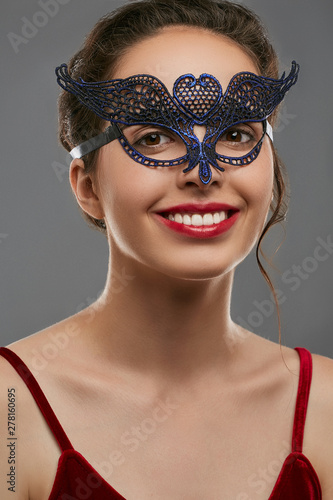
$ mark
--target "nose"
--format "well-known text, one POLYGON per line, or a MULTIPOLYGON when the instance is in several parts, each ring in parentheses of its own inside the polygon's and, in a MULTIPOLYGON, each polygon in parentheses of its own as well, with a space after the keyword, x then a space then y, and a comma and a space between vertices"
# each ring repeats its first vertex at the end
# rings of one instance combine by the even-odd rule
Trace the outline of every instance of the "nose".
POLYGON ((193 125, 193 131, 190 137, 192 139, 191 144, 187 146, 187 150, 189 159, 187 167, 179 172, 184 176, 180 178, 183 183, 185 178, 185 183, 195 184, 202 189, 214 183, 221 183, 222 181, 221 172, 225 169, 217 164, 215 148, 212 144, 206 142, 205 137, 206 137, 207 127, 204 125, 193 125))
POLYGON ((178 187, 183 188, 190 185, 195 186, 201 190, 204 191, 208 189, 213 185, 221 188, 223 180, 223 175, 220 169, 216 169, 213 165, 210 165, 208 159, 201 154, 197 158, 190 160, 189 165, 184 169, 182 164, 177 172, 177 183, 178 187))

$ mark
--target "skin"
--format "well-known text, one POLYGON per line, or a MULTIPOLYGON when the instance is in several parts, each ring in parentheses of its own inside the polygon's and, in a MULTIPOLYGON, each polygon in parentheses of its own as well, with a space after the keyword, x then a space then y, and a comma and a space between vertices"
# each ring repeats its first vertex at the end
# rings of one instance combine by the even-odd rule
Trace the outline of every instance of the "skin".
MULTIPOLYGON (((184 167, 163 169, 141 168, 126 155, 116 140, 100 150, 99 163, 95 179, 87 180, 81 160, 73 162, 71 169, 71 183, 81 207, 92 216, 105 219, 108 229, 110 250, 109 274, 104 293, 100 301, 99 316, 105 326, 115 320, 122 333, 116 358, 118 363, 129 361, 128 368, 133 370, 133 363, 161 377, 163 383, 169 376, 176 384, 180 377, 201 377, 200 370, 215 365, 225 367, 233 357, 221 342, 221 332, 229 338, 237 334, 238 327, 230 320, 230 298, 234 269, 252 249, 263 227, 271 201, 273 186, 273 161, 269 140, 266 136, 260 156, 248 169, 225 166, 225 173, 213 169, 213 178, 208 186, 201 184, 196 168, 184 175, 182 171, 184 167), (209 241, 200 241, 182 237, 167 230, 155 221, 154 214, 166 207, 188 202, 213 202, 226 203, 239 208, 240 216, 235 226, 227 233, 209 241), (114 297, 112 290, 112 276, 115 270, 124 268, 133 279, 129 281, 124 292, 114 297), (147 359, 146 350, 147 342, 155 353, 147 359), (209 338, 220 347, 212 352, 209 338), (143 345, 141 331, 146 332, 143 345), (190 365, 188 358, 189 349, 192 355, 190 365)), ((151 39, 141 43, 129 51, 118 66, 115 78, 124 78, 137 73, 150 73, 163 80, 170 92, 176 78, 187 71, 199 75, 205 71, 216 76, 224 89, 234 74, 242 70, 256 72, 256 67, 250 58, 235 45, 221 37, 205 33, 199 44, 195 39, 197 35, 192 29, 166 31, 154 39, 154 51, 151 55, 151 39), (221 56, 218 61, 214 55, 219 47, 221 56), (177 51, 178 58, 171 57, 177 51)), ((115 339, 108 333, 105 341, 114 343, 115 339)), ((197 127, 198 136, 203 135, 202 127, 197 127)))
MULTIPOLYGON (((73 160, 70 170, 70 181, 80 207, 93 217, 106 219, 110 251, 109 268, 104 291, 98 300, 78 314, 10 346, 32 367, 32 353, 40 352, 53 335, 62 333, 72 324, 78 331, 55 358, 47 360, 47 369, 39 369, 37 377, 73 444, 127 500, 162 499, 226 498, 267 500, 280 470, 269 471, 268 465, 283 460, 289 453, 300 362, 297 353, 245 330, 233 322, 230 316, 231 293, 235 268, 250 253, 260 234, 268 214, 273 188, 273 161, 270 141, 266 136, 260 155, 249 167, 226 167, 223 173, 213 169, 210 185, 201 184, 197 168, 183 175, 184 166, 156 169, 144 167, 131 160, 116 140, 100 150, 96 174, 86 174, 82 160, 73 160), (231 230, 211 240, 195 240, 173 233, 157 222, 154 214, 163 208, 182 203, 202 201, 227 203, 240 208, 239 218, 231 230), (135 431, 140 447, 137 453, 128 453, 124 465, 116 467, 110 477, 100 463, 109 461, 110 449, 119 448, 119 436, 152 415, 158 401, 169 397, 175 408, 149 437, 141 429, 135 431), (265 473, 256 486, 249 485, 248 478, 262 469, 265 473)), ((231 77, 239 71, 258 71, 252 59, 236 45, 223 37, 193 28, 172 27, 131 48, 119 63, 113 78, 123 78, 140 73, 152 74, 163 81, 170 91, 176 78, 188 72, 197 76, 205 72, 214 75, 225 89, 231 77)), ((0 359, 4 387, 15 382, 25 402, 26 418, 21 423, 20 498, 34 500, 46 499, 53 485, 59 449, 26 389, 5 361, 0 359), (47 444, 47 452, 34 444, 37 438, 47 444), (28 463, 44 465, 40 471, 28 463)), ((333 369, 331 360, 314 355, 314 372, 303 450, 315 467, 322 483, 324 500, 332 497, 333 485, 330 472, 333 464, 332 391, 333 369)), ((202 137, 203 130, 197 128, 197 136, 202 137)), ((3 487, 3 498, 10 498, 3 487)))

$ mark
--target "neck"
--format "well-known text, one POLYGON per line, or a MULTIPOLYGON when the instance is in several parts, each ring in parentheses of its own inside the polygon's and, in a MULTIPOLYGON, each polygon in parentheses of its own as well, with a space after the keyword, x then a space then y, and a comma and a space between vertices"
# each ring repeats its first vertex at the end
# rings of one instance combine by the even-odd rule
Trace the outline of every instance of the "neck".
POLYGON ((116 270, 111 261, 104 292, 94 305, 94 330, 96 334, 92 336, 93 348, 97 349, 102 357, 107 357, 112 364, 138 375, 146 375, 162 381, 182 381, 196 378, 217 368, 224 369, 230 361, 233 353, 228 342, 235 333, 235 327, 230 318, 230 302, 233 277, 233 271, 221 277, 204 280, 186 280, 167 276, 128 260, 124 267, 118 266, 116 270))

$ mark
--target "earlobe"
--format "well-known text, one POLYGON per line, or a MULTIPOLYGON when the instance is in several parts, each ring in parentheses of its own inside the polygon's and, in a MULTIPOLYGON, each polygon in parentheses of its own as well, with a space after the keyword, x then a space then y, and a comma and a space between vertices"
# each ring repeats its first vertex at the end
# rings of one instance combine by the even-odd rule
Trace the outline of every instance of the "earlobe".
POLYGON ((81 159, 74 159, 71 163, 69 173, 69 178, 72 189, 78 203, 82 210, 84 211, 92 217, 96 219, 104 219, 104 212, 101 205, 91 173, 87 173, 85 170, 84 161, 81 159))

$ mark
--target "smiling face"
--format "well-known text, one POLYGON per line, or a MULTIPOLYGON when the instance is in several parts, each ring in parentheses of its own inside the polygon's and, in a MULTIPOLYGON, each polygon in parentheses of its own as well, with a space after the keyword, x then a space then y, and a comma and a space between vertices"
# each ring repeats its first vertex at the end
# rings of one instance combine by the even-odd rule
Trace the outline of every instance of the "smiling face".
MULTIPOLYGON (((113 260, 120 266, 130 262, 135 266, 141 264, 170 276, 188 279, 204 279, 219 276, 231 270, 246 257, 258 239, 264 224, 271 200, 273 187, 273 162, 271 146, 266 135, 259 155, 249 166, 237 166, 218 163, 225 171, 212 168, 212 178, 209 184, 203 184, 198 177, 198 166, 183 174, 186 164, 169 167, 149 167, 138 164, 127 155, 117 140, 100 149, 96 177, 96 190, 100 203, 100 213, 97 217, 104 216, 108 231, 113 260)), ((171 27, 165 29, 158 34, 135 45, 121 59, 112 78, 123 79, 136 74, 150 74, 161 80, 172 95, 174 82, 182 75, 190 73, 198 77, 205 72, 218 79, 225 91, 231 78, 237 73, 245 71, 259 73, 251 58, 233 42, 221 36, 197 28, 171 27)), ((129 128, 124 134, 146 156, 174 154, 170 148, 184 148, 173 135, 161 135, 157 127, 144 125, 129 128)), ((253 132, 260 137, 261 125, 253 124, 251 131, 248 125, 243 130, 233 131, 226 141, 245 142, 253 132)), ((201 142, 204 137, 205 127, 196 125, 193 130, 201 142)))

